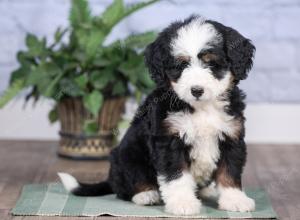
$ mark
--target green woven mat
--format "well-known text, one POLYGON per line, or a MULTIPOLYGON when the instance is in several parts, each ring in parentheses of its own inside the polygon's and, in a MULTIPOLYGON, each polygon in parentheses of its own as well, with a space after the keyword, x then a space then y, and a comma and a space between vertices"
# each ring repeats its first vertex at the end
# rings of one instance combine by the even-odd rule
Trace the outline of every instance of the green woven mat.
MULTIPOLYGON (((103 215, 120 216, 143 217, 175 217, 172 215, 168 214, 163 211, 163 206, 138 206, 131 202, 128 202, 116 199, 115 195, 110 195, 98 197, 78 197, 67 193, 61 184, 51 183, 53 184, 36 184, 24 186, 21 196, 12 212, 13 215, 26 215, 49 216, 98 216, 103 215)), ((247 194, 256 201, 256 211, 247 213, 233 212, 227 212, 216 209, 216 203, 211 201, 207 202, 203 201, 203 205, 200 214, 196 216, 188 216, 188 218, 276 218, 276 215, 266 195, 265 191, 261 190, 246 190, 247 194)))

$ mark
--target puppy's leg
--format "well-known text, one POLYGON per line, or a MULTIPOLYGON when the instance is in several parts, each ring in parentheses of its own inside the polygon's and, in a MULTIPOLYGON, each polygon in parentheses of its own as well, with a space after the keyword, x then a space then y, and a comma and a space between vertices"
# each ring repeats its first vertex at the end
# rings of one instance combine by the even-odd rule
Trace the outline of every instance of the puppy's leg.
POLYGON ((197 198, 195 194, 196 188, 196 184, 191 174, 187 171, 183 171, 180 175, 170 180, 163 176, 158 176, 158 180, 163 201, 165 202, 165 211, 177 215, 190 215, 199 214, 201 207, 201 202, 197 198))
POLYGON ((141 130, 138 128, 130 127, 118 148, 115 148, 111 154, 110 161, 111 165, 109 175, 109 181, 114 193, 116 194, 118 198, 129 201, 132 201, 140 205, 150 205, 156 203, 159 199, 158 192, 157 176, 156 171, 152 164, 149 163, 150 159, 150 156, 148 152, 147 145, 140 141, 140 138, 136 136, 138 134, 137 130, 141 130))
POLYGON ((189 167, 187 159, 188 157, 187 147, 185 146, 183 141, 177 137, 174 137, 169 140, 163 140, 162 138, 156 142, 156 152, 155 152, 157 160, 156 162, 158 177, 158 183, 162 198, 165 204, 165 211, 177 215, 191 215, 199 213, 201 208, 201 202, 197 199, 196 194, 196 183, 193 177, 189 171, 189 167))
POLYGON ((220 209, 230 211, 247 212, 255 210, 255 204, 254 200, 248 197, 240 188, 236 187, 225 187, 220 185, 219 188, 220 193, 220 197, 218 202, 219 206, 220 209))
POLYGON ((149 205, 158 204, 160 202, 160 198, 158 190, 146 190, 148 191, 143 191, 136 194, 132 197, 132 200, 135 204, 140 205, 149 205))
POLYGON ((216 183, 214 182, 213 182, 206 187, 204 189, 203 187, 200 191, 199 189, 198 195, 202 198, 214 198, 218 197, 218 191, 216 187, 216 183))
POLYGON ((227 146, 226 152, 224 152, 222 160, 220 162, 218 169, 216 173, 216 181, 220 196, 218 202, 220 209, 230 211, 237 211, 242 212, 253 211, 255 208, 255 204, 254 200, 248 197, 241 189, 241 176, 243 167, 245 163, 246 153, 244 145, 240 146, 236 146, 227 146))

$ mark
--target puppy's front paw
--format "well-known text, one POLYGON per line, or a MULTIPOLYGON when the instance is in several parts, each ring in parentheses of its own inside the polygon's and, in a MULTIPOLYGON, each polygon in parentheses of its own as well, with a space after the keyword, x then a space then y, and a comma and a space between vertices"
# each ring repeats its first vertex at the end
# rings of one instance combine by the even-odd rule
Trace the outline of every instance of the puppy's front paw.
POLYGON ((171 200, 167 202, 165 207, 165 211, 172 214, 177 215, 183 216, 184 215, 195 215, 200 213, 201 205, 201 201, 196 198, 190 197, 192 198, 183 197, 182 198, 178 198, 171 200))
POLYGON ((218 203, 219 203, 219 209, 230 211, 235 211, 244 212, 253 211, 255 208, 255 204, 254 200, 248 197, 245 193, 238 189, 228 188, 230 189, 223 189, 220 196, 218 203))

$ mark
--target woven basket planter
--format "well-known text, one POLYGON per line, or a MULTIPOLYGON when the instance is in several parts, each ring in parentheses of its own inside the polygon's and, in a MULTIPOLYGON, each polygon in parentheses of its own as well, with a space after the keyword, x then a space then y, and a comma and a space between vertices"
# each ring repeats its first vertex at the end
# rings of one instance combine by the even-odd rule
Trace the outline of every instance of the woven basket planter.
POLYGON ((60 135, 60 142, 58 150, 58 155, 65 157, 76 159, 106 159, 115 143, 116 137, 115 132, 125 105, 126 97, 122 97, 120 98, 116 98, 108 99, 104 102, 98 117, 98 127, 99 129, 97 134, 93 136, 89 136, 85 135, 83 129, 84 121, 92 119, 92 115, 85 109, 81 100, 73 98, 65 99, 58 104, 58 113, 61 126, 60 135))

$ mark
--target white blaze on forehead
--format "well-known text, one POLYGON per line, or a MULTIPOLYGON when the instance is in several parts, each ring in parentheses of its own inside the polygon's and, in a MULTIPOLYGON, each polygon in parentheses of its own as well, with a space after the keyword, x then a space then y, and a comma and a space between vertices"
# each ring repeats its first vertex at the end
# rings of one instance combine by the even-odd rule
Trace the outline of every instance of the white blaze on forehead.
POLYGON ((216 43, 222 40, 220 35, 212 25, 204 22, 206 21, 202 18, 196 18, 188 24, 180 28, 177 32, 177 37, 173 39, 171 43, 172 51, 172 55, 174 56, 187 55, 193 57, 197 57, 197 55, 203 48, 207 48, 209 43, 215 42, 216 43))
POLYGON ((189 57, 190 64, 183 70, 179 78, 174 82, 172 82, 172 86, 179 97, 195 107, 194 105, 198 102, 191 93, 191 87, 198 86, 202 88, 204 92, 200 99, 202 100, 210 100, 218 98, 221 95, 231 86, 232 76, 229 71, 222 73, 224 77, 220 79, 216 78, 211 69, 203 66, 197 55, 203 50, 213 47, 217 44, 222 42, 222 37, 212 24, 208 23, 203 18, 194 18, 191 22, 178 29, 177 35, 171 42, 171 52, 174 57, 184 56, 189 57))

